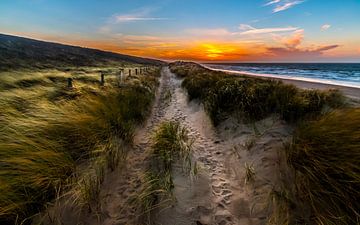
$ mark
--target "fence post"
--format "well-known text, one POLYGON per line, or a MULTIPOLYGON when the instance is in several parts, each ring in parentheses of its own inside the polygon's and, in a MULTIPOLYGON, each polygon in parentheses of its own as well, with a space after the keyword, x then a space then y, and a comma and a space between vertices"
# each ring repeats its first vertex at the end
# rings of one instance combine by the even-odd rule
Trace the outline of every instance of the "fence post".
POLYGON ((101 73, 101 77, 100 84, 103 86, 105 84, 105 80, 104 75, 105 74, 101 73))
POLYGON ((138 73, 137 67, 135 70, 135 75, 139 74, 138 73))
POLYGON ((119 82, 120 86, 119 84, 120 87, 124 82, 124 75, 123 70, 120 70, 119 82))
POLYGON ((129 69, 129 76, 131 76, 131 69, 129 69))
POLYGON ((67 87, 69 88, 73 88, 73 81, 72 83, 73 79, 72 78, 68 78, 67 81, 67 87))

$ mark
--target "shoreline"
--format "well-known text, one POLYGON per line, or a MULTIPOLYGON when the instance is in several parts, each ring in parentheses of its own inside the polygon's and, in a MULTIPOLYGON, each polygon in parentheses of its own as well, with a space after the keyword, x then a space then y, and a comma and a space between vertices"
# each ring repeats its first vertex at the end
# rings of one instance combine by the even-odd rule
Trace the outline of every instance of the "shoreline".
POLYGON ((287 84, 292 84, 302 89, 317 89, 321 90, 332 89, 337 89, 343 92, 344 95, 348 97, 357 101, 360 101, 360 88, 353 86, 348 86, 339 84, 335 84, 325 83, 320 81, 314 80, 305 80, 301 79, 293 78, 282 77, 274 75, 268 75, 270 76, 264 75, 237 71, 221 69, 217 69, 211 68, 205 65, 201 65, 208 69, 215 71, 221 71, 229 74, 242 75, 246 76, 263 78, 267 79, 271 79, 280 80, 287 84))

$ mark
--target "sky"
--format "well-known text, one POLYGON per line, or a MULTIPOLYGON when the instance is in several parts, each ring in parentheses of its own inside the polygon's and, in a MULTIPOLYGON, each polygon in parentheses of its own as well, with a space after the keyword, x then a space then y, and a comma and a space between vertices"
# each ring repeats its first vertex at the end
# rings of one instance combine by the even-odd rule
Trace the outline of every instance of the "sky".
POLYGON ((190 60, 202 62, 360 62, 360 0, 150 0, 0 0, 0 33, 10 34, 43 40, 99 49, 132 55, 155 58, 166 60, 190 60))

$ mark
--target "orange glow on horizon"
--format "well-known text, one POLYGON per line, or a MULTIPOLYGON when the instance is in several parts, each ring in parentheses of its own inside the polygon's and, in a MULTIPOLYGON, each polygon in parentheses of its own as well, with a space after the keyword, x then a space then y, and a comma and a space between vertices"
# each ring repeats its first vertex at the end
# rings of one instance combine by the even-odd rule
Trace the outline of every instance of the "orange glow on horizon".
MULTIPOLYGON (((103 50, 123 54, 167 60, 215 61, 271 61, 292 59, 297 60, 311 60, 312 58, 307 56, 322 56, 329 59, 339 57, 360 57, 359 43, 352 43, 349 45, 333 48, 323 52, 317 51, 316 44, 314 49, 298 46, 301 41, 289 44, 290 39, 286 39, 287 43, 274 45, 269 43, 246 41, 213 40, 185 39, 167 38, 147 36, 127 36, 122 39, 102 40, 90 39, 82 37, 64 37, 35 34, 31 34, 17 33, 16 35, 29 37, 42 40, 103 50)), ((294 38, 301 39, 301 33, 300 33, 294 38)), ((322 45, 317 45, 319 50, 322 45)), ((284 38, 281 42, 285 42, 284 38)))

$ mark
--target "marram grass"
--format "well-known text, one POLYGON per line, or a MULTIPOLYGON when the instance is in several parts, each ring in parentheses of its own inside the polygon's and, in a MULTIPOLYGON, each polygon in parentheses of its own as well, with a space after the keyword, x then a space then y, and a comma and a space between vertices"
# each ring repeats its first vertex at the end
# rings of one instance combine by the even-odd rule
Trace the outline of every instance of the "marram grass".
POLYGON ((360 218, 360 175, 360 108, 355 109, 348 109, 336 111, 329 114, 317 121, 306 124, 300 127, 295 134, 293 142, 287 150, 287 157, 289 165, 292 166, 296 173, 295 180, 296 192, 298 196, 298 200, 306 203, 311 208, 310 224, 329 225, 337 225, 360 224, 360 218))
POLYGON ((170 69, 184 78, 182 85, 188 92, 189 99, 200 99, 204 105, 207 112, 215 125, 227 118, 235 115, 243 120, 250 120, 254 121, 262 119, 274 113, 280 114, 281 118, 289 122, 294 122, 318 115, 326 108, 336 108, 344 105, 344 98, 340 92, 336 90, 319 91, 317 90, 301 90, 292 85, 285 84, 280 81, 241 76, 230 75, 223 72, 212 71, 193 63, 178 63, 170 64, 170 69))
MULTIPOLYGON (((20 224, 24 221, 30 221, 33 216, 41 211, 45 203, 59 197, 63 191, 73 189, 74 198, 81 204, 88 205, 92 201, 96 200, 100 184, 103 180, 105 169, 115 169, 119 159, 123 157, 123 143, 131 142, 135 126, 143 121, 149 112, 157 83, 156 71, 139 78, 138 82, 134 83, 129 80, 126 86, 119 88, 110 76, 106 78, 107 83, 102 88, 98 85, 92 75, 85 75, 80 79, 74 79, 74 88, 70 89, 66 88, 66 78, 72 74, 54 71, 33 72, 33 81, 28 71, 22 72, 7 72, 1 76, 0 97, 0 206, 0 224, 20 224), (86 174, 79 173, 77 168, 79 164, 89 165, 86 174), (61 75, 50 75, 56 72, 61 75)), ((86 68, 85 72, 92 73, 86 68)))
POLYGON ((187 128, 182 126, 179 122, 167 121, 160 124, 152 137, 152 151, 149 171, 143 176, 143 187, 138 196, 132 201, 137 205, 135 206, 139 211, 139 221, 145 222, 147 224, 152 224, 152 213, 157 209, 166 207, 172 204, 175 200, 172 192, 174 186, 172 172, 174 165, 180 163, 184 172, 190 176, 194 176, 196 172, 196 163, 191 159, 193 139, 190 138, 187 128))
POLYGON ((199 99, 215 125, 230 116, 236 116, 244 120, 256 121, 275 113, 288 122, 295 122, 298 127, 291 145, 286 148, 287 163, 295 173, 294 177, 286 172, 281 170, 281 176, 285 176, 286 182, 283 186, 274 188, 270 196, 274 211, 269 219, 269 224, 284 225, 300 224, 319 225, 341 225, 360 224, 360 172, 360 109, 346 109, 345 97, 338 90, 301 90, 292 85, 286 85, 279 81, 231 75, 225 73, 212 71, 193 63, 177 62, 170 65, 171 70, 184 79, 182 85, 187 91, 190 99, 199 99))

